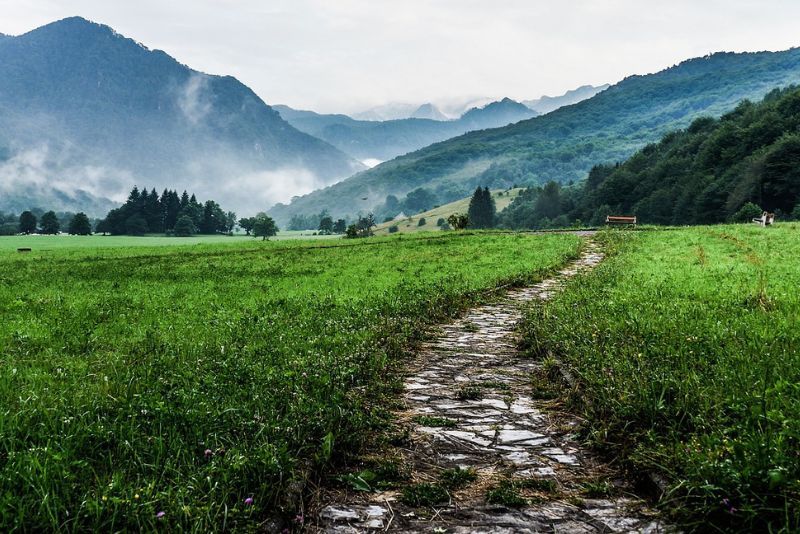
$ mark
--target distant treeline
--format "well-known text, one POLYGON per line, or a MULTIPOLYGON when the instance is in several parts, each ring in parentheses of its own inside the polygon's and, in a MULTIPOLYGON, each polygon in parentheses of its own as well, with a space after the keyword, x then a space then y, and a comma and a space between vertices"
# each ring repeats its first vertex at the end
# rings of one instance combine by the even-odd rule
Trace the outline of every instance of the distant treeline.
POLYGON ((203 203, 198 202, 194 194, 190 195, 185 191, 179 196, 176 191, 165 189, 160 196, 155 189, 139 191, 138 187, 134 186, 124 205, 109 212, 105 219, 99 222, 95 231, 117 235, 142 235, 146 233, 163 233, 179 235, 230 233, 237 224, 235 212, 225 212, 216 201, 208 200, 203 203))
POLYGON ((88 235, 92 233, 93 221, 84 213, 46 211, 40 208, 33 208, 22 212, 19 216, 13 213, 0 212, 0 235, 33 234, 56 234, 63 232, 78 235, 88 235))
POLYGON ((744 220, 761 209, 775 212, 779 219, 800 218, 800 88, 792 87, 772 91, 759 103, 744 101, 733 111, 719 118, 698 118, 686 129, 666 134, 660 142, 648 145, 622 164, 594 166, 585 182, 564 188, 553 182, 524 191, 500 216, 500 225, 512 228, 533 228, 562 227, 578 224, 602 224, 607 214, 636 215, 641 223, 666 224, 705 224, 744 220))

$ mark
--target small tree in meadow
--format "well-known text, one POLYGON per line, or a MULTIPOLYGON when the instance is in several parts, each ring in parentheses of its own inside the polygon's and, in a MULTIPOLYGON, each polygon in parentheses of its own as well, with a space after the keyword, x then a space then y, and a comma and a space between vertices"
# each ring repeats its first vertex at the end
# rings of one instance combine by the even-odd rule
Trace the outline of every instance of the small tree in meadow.
POLYGON ((41 221, 41 232, 44 234, 58 234, 60 230, 60 223, 57 216, 54 211, 48 211, 42 216, 41 221))
POLYGON ((30 211, 25 211, 20 215, 19 222, 19 232, 27 234, 35 233, 37 228, 37 219, 35 215, 30 211))
POLYGON ((447 220, 450 226, 455 230, 462 230, 466 228, 469 224, 469 217, 465 214, 456 213, 449 216, 447 220))
POLYGON ((277 235, 278 228, 273 219, 264 213, 259 213, 255 218, 253 229, 254 236, 258 237, 262 237, 262 240, 266 240, 269 237, 277 235))
POLYGON ((426 224, 426 220, 424 217, 420 219, 418 223, 418 226, 425 226, 426 224))
POLYGON ((318 231, 325 234, 329 234, 333 232, 334 223, 332 218, 329 216, 325 216, 321 218, 318 228, 318 231))
POLYGON ((239 226, 244 230, 249 237, 253 229, 255 222, 255 217, 246 217, 244 218, 240 218, 238 222, 239 226))
POLYGON ((337 234, 342 234, 346 232, 347 227, 345 219, 339 219, 334 223, 333 228, 333 232, 337 234))
POLYGON ((85 213, 81 212, 75 215, 70 221, 68 229, 68 233, 72 235, 89 235, 92 233, 91 224, 88 217, 85 213))

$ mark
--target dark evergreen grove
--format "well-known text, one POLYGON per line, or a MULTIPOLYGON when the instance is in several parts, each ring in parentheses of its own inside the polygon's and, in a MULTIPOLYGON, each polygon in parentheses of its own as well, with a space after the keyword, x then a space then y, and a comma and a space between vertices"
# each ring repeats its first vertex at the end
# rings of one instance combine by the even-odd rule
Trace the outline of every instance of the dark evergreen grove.
POLYGON ((636 215, 641 223, 684 225, 721 223, 741 219, 742 213, 753 212, 753 206, 776 213, 779 219, 800 218, 800 87, 773 90, 759 104, 744 100, 731 112, 718 119, 707 117, 696 119, 688 128, 666 134, 659 142, 647 146, 623 163, 594 166, 585 181, 573 186, 564 187, 554 182, 526 190, 501 214, 500 225, 512 228, 564 227, 576 224, 602 224, 607 214, 636 215))
POLYGON ((190 196, 185 190, 180 197, 176 191, 165 189, 160 196, 155 189, 141 191, 135 186, 130 193, 124 205, 109 212, 105 219, 98 224, 96 231, 118 235, 143 235, 147 233, 175 233, 184 236, 196 233, 205 234, 230 233, 236 224, 236 213, 223 211, 217 202, 208 199, 205 203, 198 202, 194 194, 190 196))
POLYGON ((478 187, 475 191, 471 199, 468 210, 469 226, 476 229, 494 228, 496 216, 496 206, 488 187, 478 187))

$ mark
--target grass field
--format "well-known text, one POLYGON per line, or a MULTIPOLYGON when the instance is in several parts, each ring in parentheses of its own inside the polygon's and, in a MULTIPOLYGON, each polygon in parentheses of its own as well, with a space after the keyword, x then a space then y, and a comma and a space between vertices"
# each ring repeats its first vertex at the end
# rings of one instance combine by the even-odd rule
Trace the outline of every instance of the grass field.
MULTIPOLYGON (((446 219, 451 215, 457 213, 467 213, 471 197, 467 197, 403 219, 379 224, 375 230, 375 235, 389 235, 389 227, 397 225, 399 233, 411 233, 435 231, 439 230, 436 223, 440 217, 446 219), (425 225, 419 227, 419 222, 423 217, 426 221, 425 225)), ((496 207, 498 213, 505 209, 523 189, 518 188, 507 190, 491 190, 492 197, 495 201, 496 207)))
MULTIPOLYGON (((185 237, 166 237, 162 235, 151 235, 139 237, 125 236, 104 236, 100 235, 84 236, 60 235, 34 235, 0 236, 0 254, 7 252, 15 252, 19 248, 31 248, 33 252, 47 252, 66 249, 71 250, 86 248, 112 248, 178 246, 213 244, 238 244, 256 241, 256 238, 242 234, 232 236, 216 235, 185 237)), ((338 238, 342 236, 313 236, 311 231, 283 231, 269 240, 302 239, 324 239, 338 238)))
POLYGON ((419 338, 422 325, 456 312, 499 284, 534 279, 578 252, 579 239, 570 235, 449 234, 429 238, 377 238, 372 240, 265 242, 250 240, 183 247, 131 247, 119 239, 119 248, 53 247, 46 253, 0 255, 0 530, 69 531, 260 529, 270 516, 295 513, 290 497, 309 470, 318 470, 343 451, 355 450, 369 430, 382 422, 386 411, 374 401, 394 385, 390 372, 408 344, 419 338))
POLYGON ((768 527, 796 531, 800 526, 800 247, 800 226, 784 224, 769 228, 742 225, 641 232, 607 232, 602 238, 614 255, 589 276, 579 278, 541 313, 532 313, 527 323, 527 345, 542 357, 551 352, 565 361, 575 374, 586 403, 580 403, 589 426, 589 436, 616 457, 622 455, 637 472, 649 470, 659 473, 671 484, 666 504, 687 527, 766 531, 768 527))

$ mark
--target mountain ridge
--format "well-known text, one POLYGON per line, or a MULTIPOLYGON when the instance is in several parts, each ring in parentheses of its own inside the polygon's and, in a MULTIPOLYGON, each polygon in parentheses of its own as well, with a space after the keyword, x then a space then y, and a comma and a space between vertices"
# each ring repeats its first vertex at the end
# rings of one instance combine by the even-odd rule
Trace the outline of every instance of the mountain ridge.
POLYGON ((320 114, 310 111, 298 110, 282 105, 275 106, 284 119, 300 130, 326 141, 342 151, 362 160, 372 159, 384 161, 464 133, 468 131, 501 126, 535 116, 536 112, 513 100, 507 98, 482 107, 470 109, 457 119, 444 121, 414 118, 383 121, 364 121, 340 114, 320 114))
MULTIPOLYGON (((30 190, 31 205, 37 205, 37 190, 50 186, 65 194, 81 191, 94 196, 120 199, 133 184, 160 188, 199 189, 235 209, 261 210, 282 197, 288 198, 287 179, 308 190, 343 178, 365 167, 323 141, 296 130, 249 88, 231 76, 209 75, 187 67, 161 50, 152 50, 106 26, 77 16, 54 22, 13 38, 0 39, 0 209, 8 209, 2 199, 30 190)), ((60 205, 54 209, 92 209, 79 205, 60 205)))
POLYGON ((291 205, 278 205, 269 210, 279 221, 297 214, 317 213, 327 207, 335 217, 367 211, 382 203, 386 195, 402 196, 419 187, 429 188, 442 203, 463 196, 479 185, 492 188, 541 184, 551 180, 566 183, 584 179, 593 165, 623 160, 668 130, 686 126, 695 118, 702 115, 718 116, 731 109, 742 99, 758 99, 774 88, 800 82, 800 48, 793 48, 782 52, 720 53, 687 60, 653 74, 630 76, 587 100, 505 127, 470 133, 426 147, 355 175, 342 182, 294 200, 291 205))

